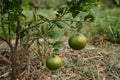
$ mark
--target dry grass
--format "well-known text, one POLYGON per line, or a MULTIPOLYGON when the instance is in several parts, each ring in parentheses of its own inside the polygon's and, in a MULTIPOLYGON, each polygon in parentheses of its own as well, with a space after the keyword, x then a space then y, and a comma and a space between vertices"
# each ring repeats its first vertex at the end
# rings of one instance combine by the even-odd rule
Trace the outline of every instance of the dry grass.
MULTIPOLYGON (((120 62, 118 58, 119 55, 120 57, 120 45, 118 45, 108 44, 99 46, 95 46, 88 44, 84 49, 79 51, 75 51, 70 48, 69 47, 67 43, 66 44, 66 45, 60 49, 58 54, 63 60, 63 64, 62 68, 56 71, 49 71, 46 67, 46 65, 41 63, 38 57, 30 58, 27 55, 23 64, 22 65, 21 80, 120 80, 120 62)), ((10 67, 6 65, 1 64, 0 67, 0 80, 9 80, 10 67)), ((36 49, 32 49, 31 53, 34 54, 36 49)))

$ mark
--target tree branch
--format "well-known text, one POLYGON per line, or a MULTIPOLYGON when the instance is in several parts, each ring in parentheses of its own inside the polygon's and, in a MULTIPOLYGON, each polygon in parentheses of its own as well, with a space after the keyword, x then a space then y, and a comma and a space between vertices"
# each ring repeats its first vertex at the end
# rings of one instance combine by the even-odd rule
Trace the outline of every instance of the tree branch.
POLYGON ((20 21, 17 21, 16 34, 16 38, 14 48, 15 52, 17 50, 19 42, 18 44, 18 42, 20 37, 19 33, 20 21))
POLYGON ((19 34, 20 34, 30 29, 35 28, 33 27, 40 25, 38 24, 43 24, 45 22, 41 22, 35 25, 34 23, 32 23, 29 25, 30 27, 24 29, 23 31, 19 32, 19 34))

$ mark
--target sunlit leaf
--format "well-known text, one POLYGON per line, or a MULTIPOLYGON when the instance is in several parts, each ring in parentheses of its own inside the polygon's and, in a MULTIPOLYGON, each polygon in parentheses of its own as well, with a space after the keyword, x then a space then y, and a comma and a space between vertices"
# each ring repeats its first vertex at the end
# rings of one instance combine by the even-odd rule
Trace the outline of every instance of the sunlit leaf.
POLYGON ((47 33, 49 29, 49 25, 47 24, 43 24, 45 25, 41 26, 41 30, 42 34, 43 34, 47 33))
POLYGON ((120 4, 120 0, 115 0, 115 1, 117 4, 118 6, 120 4))
POLYGON ((64 32, 61 30, 54 30, 56 31, 52 31, 49 35, 50 38, 55 39, 63 35, 64 32))
POLYGON ((53 44, 53 48, 57 49, 64 45, 64 42, 62 41, 57 41, 53 44))
POLYGON ((57 21, 56 24, 58 28, 64 28, 64 26, 63 22, 59 21, 57 21))

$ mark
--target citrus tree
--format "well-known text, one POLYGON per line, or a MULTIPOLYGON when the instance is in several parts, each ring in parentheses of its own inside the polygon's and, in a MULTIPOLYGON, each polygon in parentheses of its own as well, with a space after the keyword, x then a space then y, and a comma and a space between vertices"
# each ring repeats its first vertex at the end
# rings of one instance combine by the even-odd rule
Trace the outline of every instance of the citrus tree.
MULTIPOLYGON (((54 53, 55 54, 64 43, 64 41, 57 39, 64 35, 64 30, 67 26, 69 30, 71 29, 76 31, 79 32, 83 26, 82 25, 84 21, 94 21, 93 11, 91 9, 93 5, 95 6, 99 4, 99 1, 97 0, 66 0, 64 4, 63 4, 59 7, 57 9, 52 7, 48 8, 44 6, 42 6, 41 2, 38 0, 1 0, 0 5, 0 39, 8 44, 10 51, 10 60, 12 64, 10 64, 11 68, 12 68, 11 75, 12 80, 14 80, 19 79, 19 78, 21 71, 21 66, 26 54, 28 54, 28 50, 33 43, 34 45, 34 42, 37 42, 38 52, 39 54, 43 54, 40 52, 44 49, 44 54, 46 53, 47 49, 50 49, 48 48, 52 47, 52 53, 54 53), (49 17, 43 14, 39 14, 39 11, 46 10, 50 10, 48 9, 52 9, 52 18, 49 17), (41 43, 40 39, 42 39, 45 43, 41 43), (14 40, 14 43, 12 43, 12 40, 14 40), (43 44, 44 46, 44 48, 41 46, 43 44), (77 20, 75 19, 78 18, 77 20)), ((49 69, 53 69, 55 68, 51 68, 49 69)), ((50 17, 49 13, 48 14, 50 17)))

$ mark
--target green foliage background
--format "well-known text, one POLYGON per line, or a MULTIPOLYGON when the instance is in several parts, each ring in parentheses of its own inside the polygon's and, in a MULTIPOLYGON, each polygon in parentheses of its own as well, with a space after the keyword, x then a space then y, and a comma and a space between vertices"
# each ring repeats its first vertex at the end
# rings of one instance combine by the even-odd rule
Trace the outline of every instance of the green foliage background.
POLYGON ((108 41, 115 43, 118 42, 119 44, 120 40, 120 17, 119 19, 120 15, 120 10, 118 9, 111 9, 113 10, 100 11, 95 14, 97 14, 95 22, 92 23, 90 29, 90 33, 93 35, 98 35, 96 34, 104 35, 105 34, 108 41))

